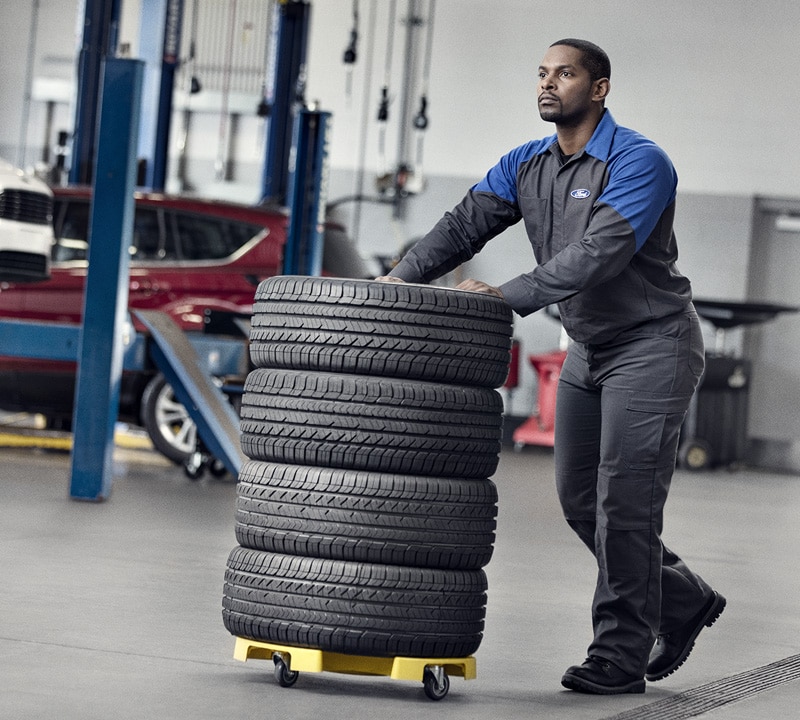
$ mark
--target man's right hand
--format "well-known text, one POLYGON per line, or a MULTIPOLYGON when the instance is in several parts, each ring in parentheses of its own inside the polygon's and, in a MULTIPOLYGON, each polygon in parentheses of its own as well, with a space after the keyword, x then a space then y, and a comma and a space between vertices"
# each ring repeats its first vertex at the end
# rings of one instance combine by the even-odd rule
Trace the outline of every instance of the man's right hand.
POLYGON ((499 288, 487 284, 487 283, 473 279, 467 279, 456 286, 456 289, 464 290, 492 295, 501 299, 505 299, 499 288))
POLYGON ((404 283, 405 281, 400 278, 389 275, 381 276, 375 278, 375 280, 380 282, 395 283, 404 283))

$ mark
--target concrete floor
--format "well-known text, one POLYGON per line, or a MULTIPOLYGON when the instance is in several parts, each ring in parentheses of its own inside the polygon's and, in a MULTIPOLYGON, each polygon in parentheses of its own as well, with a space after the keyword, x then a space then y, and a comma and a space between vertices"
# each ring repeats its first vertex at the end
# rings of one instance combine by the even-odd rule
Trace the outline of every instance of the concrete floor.
MULTIPOLYGON (((564 524, 554 495, 551 451, 536 447, 517 452, 505 448, 495 478, 501 496, 496 549, 487 571, 490 589, 484 641, 477 653, 477 680, 452 679, 450 694, 439 704, 426 699, 419 683, 327 673, 303 673, 293 689, 279 687, 266 660, 234 661, 233 640, 221 622, 221 593, 226 557, 235 544, 233 514, 236 488, 231 479, 190 481, 180 471, 146 450, 117 450, 114 488, 109 501, 97 504, 69 500, 69 454, 29 449, 0 449, 0 717, 21 720, 52 717, 64 720, 287 718, 354 720, 361 718, 528 719, 675 718, 699 715, 657 710, 665 703, 691 697, 690 691, 800 653, 800 574, 797 561, 800 478, 746 470, 676 475, 667 511, 665 540, 729 599, 729 607, 715 626, 703 632, 688 663, 669 679, 648 686, 645 695, 595 697, 565 691, 558 682, 566 666, 583 661, 590 636, 589 606, 594 582, 593 560, 564 524)), ((736 719, 797 717, 800 681, 790 680, 724 705, 731 697, 719 697, 701 717, 736 719)))

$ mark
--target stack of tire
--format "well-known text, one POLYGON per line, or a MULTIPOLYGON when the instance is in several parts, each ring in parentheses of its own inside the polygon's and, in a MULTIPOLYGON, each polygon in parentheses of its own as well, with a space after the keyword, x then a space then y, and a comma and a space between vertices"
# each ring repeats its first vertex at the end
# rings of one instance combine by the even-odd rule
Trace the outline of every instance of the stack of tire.
POLYGON ((498 496, 490 477, 497 468, 501 440, 502 400, 496 390, 507 375, 511 342, 511 312, 506 302, 488 295, 430 286, 335 278, 281 276, 262 281, 256 293, 250 341, 253 369, 247 377, 241 407, 241 445, 248 459, 237 478, 236 546, 228 558, 223 595, 223 622, 232 635, 264 642, 365 656, 457 658, 471 655, 481 643, 488 586, 483 569, 492 556, 498 496))

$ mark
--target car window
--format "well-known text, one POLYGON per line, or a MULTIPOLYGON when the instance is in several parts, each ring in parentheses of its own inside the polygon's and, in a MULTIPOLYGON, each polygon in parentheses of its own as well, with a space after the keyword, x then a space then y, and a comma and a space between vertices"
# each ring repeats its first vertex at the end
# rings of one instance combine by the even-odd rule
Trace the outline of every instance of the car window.
POLYGON ((134 259, 140 261, 152 261, 173 260, 177 258, 177 252, 172 234, 166 232, 164 227, 162 213, 155 209, 137 206, 135 212, 131 254, 134 259))
POLYGON ((173 216, 182 259, 187 260, 205 260, 220 259, 228 257, 263 230, 259 225, 188 213, 176 212, 173 216))
MULTIPOLYGON (((135 208, 133 235, 130 251, 132 258, 138 261, 191 260, 217 260, 229 257, 264 230, 262 225, 188 212, 164 210, 137 204, 135 208)), ((57 262, 87 260, 90 217, 90 202, 82 199, 57 199, 55 203, 54 222, 57 240, 53 248, 52 259, 57 262)))
POLYGON ((90 207, 88 202, 78 201, 56 201, 54 207, 56 242, 53 247, 52 254, 52 260, 57 261, 86 260, 88 247, 88 232, 90 207))
MULTIPOLYGON (((52 257, 54 261, 63 261, 86 260, 88 253, 88 241, 90 218, 90 202, 82 200, 57 201, 57 209, 55 213, 57 241, 53 249, 52 257)), ((178 258, 173 236, 165 233, 160 212, 156 209, 136 206, 135 210, 132 243, 129 251, 133 259, 146 261, 172 259, 178 258)))

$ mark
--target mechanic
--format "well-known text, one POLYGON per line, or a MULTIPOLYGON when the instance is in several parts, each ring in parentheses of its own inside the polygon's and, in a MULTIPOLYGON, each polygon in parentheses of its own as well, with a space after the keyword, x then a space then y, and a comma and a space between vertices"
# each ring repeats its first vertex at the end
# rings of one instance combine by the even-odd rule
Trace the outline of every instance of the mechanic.
POLYGON ((645 680, 661 680, 680 666, 688 656, 701 629, 717 620, 727 602, 661 542, 663 510, 674 468, 680 429, 704 365, 703 339, 688 280, 676 269, 677 247, 673 231, 677 178, 669 157, 653 141, 617 124, 604 104, 610 89, 610 62, 605 52, 589 41, 563 38, 549 47, 538 70, 538 105, 541 118, 555 124, 556 134, 512 149, 380 281, 426 282, 441 276, 473 257, 488 241, 522 219, 538 265, 497 287, 470 278, 457 287, 501 296, 521 317, 557 302, 563 325, 571 340, 557 391, 555 465, 557 490, 566 521, 597 558, 598 576, 592 607, 593 637, 585 662, 566 669, 561 685, 579 692, 605 694, 645 692, 645 680))

